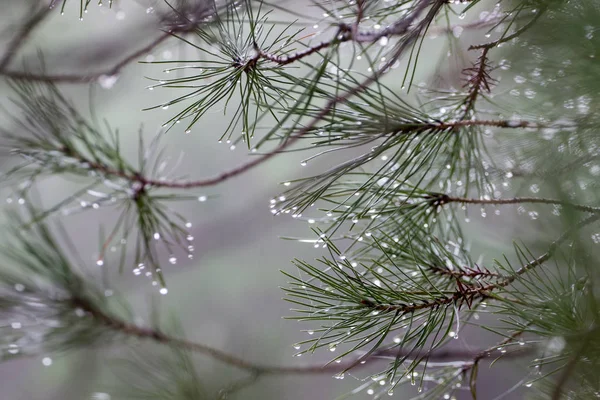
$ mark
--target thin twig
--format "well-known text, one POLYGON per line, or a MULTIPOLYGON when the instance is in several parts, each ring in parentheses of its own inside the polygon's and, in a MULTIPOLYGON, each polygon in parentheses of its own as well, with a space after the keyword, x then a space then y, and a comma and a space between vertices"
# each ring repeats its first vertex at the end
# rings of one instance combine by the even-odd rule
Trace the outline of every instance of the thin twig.
POLYGON ((118 74, 124 67, 135 60, 139 57, 149 52, 172 36, 173 34, 169 32, 164 32, 145 46, 128 55, 111 67, 103 71, 99 71, 86 74, 40 74, 29 72, 3 70, 0 67, 0 74, 12 79, 33 81, 53 83, 87 83, 96 80, 102 76, 109 76, 118 74))
POLYGON ((49 14, 51 10, 47 7, 43 7, 32 14, 30 18, 24 23, 19 33, 15 37, 9 45, 3 56, 0 60, 0 71, 4 70, 8 66, 29 37, 39 24, 42 23, 49 14))
POLYGON ((540 10, 538 10, 536 14, 529 22, 512 34, 507 36, 502 37, 499 39, 488 43, 470 46, 468 50, 485 49, 490 49, 496 47, 501 44, 509 41, 517 37, 527 30, 532 27, 535 23, 544 13, 547 8, 547 5, 540 10))
POLYGON ((441 195, 440 204, 453 203, 487 205, 509 205, 529 203, 538 204, 558 205, 584 212, 595 213, 600 213, 600 207, 596 207, 584 205, 575 204, 565 201, 545 198, 527 197, 518 197, 507 199, 481 199, 457 197, 453 197, 445 195, 441 195))
MULTIPOLYGON (((74 305, 82 309, 99 322, 111 329, 125 335, 142 339, 147 339, 170 346, 174 346, 194 352, 206 355, 214 359, 240 369, 246 370, 259 375, 304 375, 328 373, 334 374, 364 365, 364 361, 371 359, 385 358, 389 356, 397 356, 399 352, 409 357, 413 349, 405 350, 393 348, 383 349, 364 355, 343 363, 330 363, 323 365, 289 366, 268 365, 255 363, 242 359, 235 355, 206 345, 170 336, 158 330, 132 324, 108 314, 94 306, 92 302, 82 298, 77 298, 73 300, 74 305)), ((480 359, 490 356, 490 350, 473 352, 464 350, 448 349, 439 351, 432 351, 427 354, 428 360, 441 362, 471 360, 476 357, 480 359)), ((513 355, 518 356, 524 355, 525 351, 513 355)))

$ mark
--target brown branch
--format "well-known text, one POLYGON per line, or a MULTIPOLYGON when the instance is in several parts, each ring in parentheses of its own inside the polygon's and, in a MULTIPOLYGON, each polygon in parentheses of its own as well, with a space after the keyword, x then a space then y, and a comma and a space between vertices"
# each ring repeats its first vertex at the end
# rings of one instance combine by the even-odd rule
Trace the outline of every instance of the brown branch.
POLYGON ((171 32, 164 32, 147 45, 128 55, 111 67, 103 71, 99 71, 86 74, 40 74, 29 72, 3 70, 0 67, 0 74, 12 79, 35 81, 53 83, 70 83, 74 84, 81 83, 87 83, 96 80, 104 75, 109 76, 118 74, 124 67, 135 60, 139 57, 149 52, 173 35, 171 32))
MULTIPOLYGON (((87 165, 87 169, 96 171, 108 176, 113 176, 124 179, 132 183, 139 183, 142 187, 149 186, 157 188, 186 189, 213 186, 244 173, 278 155, 308 132, 333 108, 333 104, 344 101, 362 89, 362 85, 351 90, 343 96, 332 100, 308 125, 272 150, 257 157, 251 161, 212 177, 198 180, 182 181, 171 181, 148 178, 140 174, 113 168, 78 154, 73 153, 67 149, 57 149, 69 157, 75 159, 82 164, 87 165)), ((474 126, 517 127, 527 127, 538 126, 533 123, 527 121, 481 120, 429 123, 409 127, 421 127, 421 131, 430 130, 450 131, 462 127, 474 126)), ((439 202, 451 202, 452 197, 440 197, 439 202)), ((592 207, 580 206, 590 212, 600 212, 592 207)), ((475 199, 464 199, 465 201, 475 203, 475 199)), ((512 204, 507 201, 506 204, 512 204)), ((500 202, 502 200, 494 200, 500 202)))
MULTIPOLYGON (((165 345, 174 346, 194 352, 206 355, 212 358, 237 368, 261 375, 288 375, 292 374, 303 375, 330 373, 334 374, 364 365, 363 360, 374 359, 390 356, 396 357, 400 353, 410 357, 414 349, 406 350, 392 348, 382 349, 343 363, 330 363, 323 365, 289 366, 269 365, 256 363, 245 360, 233 354, 202 344, 171 336, 156 329, 144 327, 129 323, 106 313, 99 309, 86 299, 82 298, 75 298, 72 303, 86 312, 100 323, 110 329, 127 336, 151 340, 165 345)), ((469 360, 475 357, 484 358, 489 356, 490 350, 475 352, 462 350, 446 349, 447 350, 429 352, 426 357, 431 361, 443 362, 469 360)))
POLYGON ((459 279, 470 279, 493 278, 500 278, 503 276, 495 272, 490 271, 486 269, 465 267, 458 270, 452 270, 445 268, 437 266, 429 266, 431 271, 440 275, 444 275, 453 277, 459 279))
POLYGON ((257 51, 257 56, 250 61, 256 62, 260 57, 282 66, 298 61, 319 51, 332 46, 332 45, 344 42, 349 40, 353 37, 348 30, 349 28, 344 25, 340 25, 340 27, 332 39, 328 41, 319 43, 318 45, 311 46, 304 50, 288 56, 280 56, 265 52, 259 48, 255 42, 255 51, 257 51))
POLYGON ((479 199, 471 198, 453 197, 442 194, 439 199, 439 204, 455 203, 485 205, 509 205, 529 203, 538 204, 559 205, 581 211, 591 213, 600 213, 600 207, 596 207, 584 205, 575 204, 565 201, 552 199, 531 197, 518 197, 507 199, 479 199))
MULTIPOLYGON (((519 329, 495 345, 484 350, 476 354, 471 365, 463 367, 463 372, 473 367, 477 363, 481 360, 485 358, 491 357, 492 353, 500 347, 504 346, 512 342, 519 337, 524 333, 524 329, 519 329)), ((529 353, 535 349, 533 348, 529 348, 527 349, 523 349, 523 352, 529 353)), ((523 354, 520 350, 519 352, 512 352, 511 355, 515 353, 523 354)))
POLYGON ((508 286, 514 282, 518 277, 537 267, 551 258, 557 248, 569 238, 572 234, 585 226, 595 222, 600 219, 600 214, 595 214, 590 217, 585 219, 564 233, 550 245, 548 251, 535 259, 524 265, 513 274, 499 282, 475 288, 464 289, 460 289, 450 296, 444 296, 428 301, 424 301, 420 303, 402 304, 385 304, 379 303, 366 299, 361 300, 360 304, 369 308, 382 312, 388 312, 399 311, 406 314, 425 309, 433 309, 452 304, 456 304, 460 307, 464 302, 469 305, 475 300, 481 300, 489 296, 492 291, 508 286))
MULTIPOLYGON (((286 65, 292 63, 321 50, 343 42, 353 41, 357 43, 375 43, 384 37, 405 35, 411 25, 431 0, 422 0, 421 3, 413 13, 413 14, 405 18, 398 20, 387 28, 380 31, 358 31, 358 25, 362 17, 362 1, 358 1, 359 10, 357 13, 357 21, 351 26, 344 24, 339 24, 337 33, 328 41, 319 43, 293 55, 287 56, 279 56, 262 51, 255 42, 256 57, 250 60, 250 62, 256 62, 260 57, 281 65, 286 65)), ((390 67, 397 60, 398 55, 392 56, 393 62, 388 62, 390 67)), ((421 28, 413 30, 420 36, 421 28)), ((416 38, 410 38, 411 43, 416 38)), ((388 68, 384 67, 380 70, 385 70, 388 68)))
POLYGON ((20 31, 11 42, 0 60, 0 71, 4 70, 9 65, 20 49, 25 43, 29 37, 39 24, 42 23, 51 11, 49 7, 44 7, 32 13, 31 17, 24 23, 20 31))
POLYGON ((469 90, 469 92, 463 104, 464 106, 464 110, 461 119, 467 118, 474 109, 476 101, 481 93, 484 92, 490 93, 491 89, 491 84, 495 82, 489 74, 490 66, 487 55, 490 49, 490 48, 485 47, 474 66, 463 70, 463 74, 467 76, 467 81, 465 85, 469 90))

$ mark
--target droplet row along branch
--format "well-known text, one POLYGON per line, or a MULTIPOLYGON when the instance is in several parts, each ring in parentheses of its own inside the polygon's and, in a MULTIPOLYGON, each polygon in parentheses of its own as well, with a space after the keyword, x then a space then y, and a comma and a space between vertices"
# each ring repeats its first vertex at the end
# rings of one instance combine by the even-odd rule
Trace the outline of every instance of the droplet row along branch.
POLYGON ((429 201, 433 202, 436 206, 453 203, 476 205, 489 205, 494 206, 501 205, 532 204, 543 204, 560 206, 584 212, 596 214, 600 213, 600 207, 576 204, 561 200, 535 197, 517 197, 505 199, 481 199, 458 197, 454 197, 444 194, 435 194, 437 195, 432 195, 429 201))
POLYGON ((535 259, 524 265, 512 274, 497 282, 477 287, 460 285, 458 289, 452 295, 439 297, 429 301, 423 301, 419 303, 402 304, 386 303, 388 304, 381 303, 368 299, 362 299, 359 305, 381 312, 400 312, 404 314, 412 313, 419 310, 430 309, 434 309, 455 304, 459 307, 466 303, 470 308, 473 301, 482 300, 491 296, 493 291, 510 285, 522 275, 539 266, 550 259, 560 245, 566 241, 576 232, 582 228, 599 220, 600 218, 600 213, 591 216, 585 219, 564 233, 560 237, 550 244, 548 251, 535 259))

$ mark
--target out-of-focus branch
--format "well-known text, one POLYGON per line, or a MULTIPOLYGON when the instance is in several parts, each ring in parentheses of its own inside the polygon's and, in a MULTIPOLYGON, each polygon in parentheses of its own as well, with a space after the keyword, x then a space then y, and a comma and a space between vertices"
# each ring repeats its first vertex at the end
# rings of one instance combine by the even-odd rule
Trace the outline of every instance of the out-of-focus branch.
POLYGON ((440 203, 444 204, 449 203, 474 204, 481 205, 510 205, 527 203, 536 204, 540 204, 559 205, 571 208, 580 211, 592 213, 600 213, 600 208, 591 206, 575 204, 560 200, 532 197, 518 197, 507 199, 485 199, 465 198, 442 195, 440 198, 440 203))
POLYGON ((52 11, 47 7, 42 7, 36 10, 32 10, 31 15, 22 26, 20 30, 14 38, 9 44, 7 49, 0 60, 0 71, 4 71, 14 58, 20 49, 25 43, 29 37, 39 24, 41 24, 50 13, 52 11))
MULTIPOLYGON (((364 361, 401 356, 411 356, 413 349, 392 348, 378 350, 374 352, 343 363, 330 363, 323 365, 285 366, 258 364, 240 358, 236 355, 201 344, 170 336, 156 329, 141 327, 127 322, 105 313, 84 299, 74 299, 75 304, 99 322, 106 326, 127 336, 150 340, 167 345, 179 347, 187 350, 206 355, 212 358, 237 368, 243 369, 258 375, 311 375, 327 373, 334 374, 364 365, 364 361)), ((425 355, 431 362, 450 362, 463 361, 468 365, 474 360, 478 360, 491 356, 491 350, 475 351, 470 351, 459 349, 447 349, 431 351, 425 355)), ((534 350, 530 348, 509 354, 513 356, 522 356, 534 350)))
POLYGON ((96 80, 102 76, 109 76, 118 74, 123 68, 141 56, 151 51, 173 35, 169 32, 164 32, 147 45, 133 52, 122 59, 113 66, 104 71, 100 71, 83 74, 49 74, 20 71, 4 70, 0 69, 0 74, 9 78, 23 80, 44 82, 51 83, 87 83, 96 80))

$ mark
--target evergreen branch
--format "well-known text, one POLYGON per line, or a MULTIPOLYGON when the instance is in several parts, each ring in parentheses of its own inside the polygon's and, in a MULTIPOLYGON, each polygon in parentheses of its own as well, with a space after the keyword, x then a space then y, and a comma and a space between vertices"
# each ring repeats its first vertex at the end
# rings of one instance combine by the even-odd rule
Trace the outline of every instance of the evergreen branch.
MULTIPOLYGON (((415 30, 407 37, 391 59, 385 66, 361 83, 343 94, 332 98, 310 122, 297 132, 290 136, 271 151, 231 170, 222 173, 214 177, 197 181, 183 182, 165 182, 149 181, 145 183, 155 186, 186 189, 196 187, 202 187, 215 185, 238 175, 242 174, 267 161, 291 146, 309 132, 340 103, 344 102, 353 96, 365 90, 371 83, 376 82, 379 78, 400 56, 409 44, 417 38, 421 28, 415 30)), ((411 15, 396 25, 394 29, 397 34, 408 31, 412 23, 429 4, 431 0, 421 0, 411 15)), ((512 123, 508 121, 486 121, 478 124, 502 127, 527 127, 532 125, 527 122, 512 123)), ((426 21, 433 19, 439 9, 443 6, 444 2, 440 0, 434 3, 435 7, 430 12, 426 21)), ((442 129, 451 129, 453 125, 441 124, 442 129)), ((467 121, 457 122, 458 126, 468 126, 467 121)), ((469 125, 477 125, 476 122, 469 125)))
POLYGON ((482 92, 491 93, 491 85, 495 82, 489 74, 490 67, 488 57, 489 48, 485 47, 476 62, 474 66, 463 70, 463 74, 467 76, 467 81, 465 85, 468 89, 468 94, 462 105, 463 111, 461 119, 467 118, 474 110, 476 101, 482 92))
POLYGON ((431 301, 425 301, 419 304, 381 304, 368 299, 361 299, 360 304, 368 308, 387 313, 394 311, 399 311, 403 313, 412 313, 419 310, 428 309, 434 309, 444 305, 465 303, 470 304, 475 300, 488 297, 490 292, 507 286, 511 284, 520 276, 532 270, 550 259, 558 247, 572 236, 573 233, 588 225, 597 221, 600 219, 600 215, 594 215, 585 219, 566 232, 553 242, 551 244, 548 251, 540 256, 519 268, 514 274, 499 282, 490 284, 475 288, 470 288, 462 290, 457 290, 453 295, 449 296, 438 297, 431 301))
MULTIPOLYGON (((145 274, 158 279, 152 284, 164 286, 160 265, 156 252, 156 246, 164 246, 172 255, 174 246, 192 251, 189 241, 193 239, 187 231, 187 221, 165 205, 169 201, 190 199, 190 196, 178 196, 155 193, 154 188, 145 183, 146 178, 161 174, 166 178, 171 174, 164 171, 166 164, 159 159, 159 136, 146 148, 140 131, 139 162, 137 166, 127 161, 121 152, 118 133, 113 131, 107 126, 108 138, 91 122, 82 117, 54 86, 23 81, 11 85, 19 96, 16 102, 25 115, 15 118, 18 127, 24 130, 25 135, 7 131, 3 132, 12 146, 11 153, 26 160, 6 173, 5 180, 25 180, 27 184, 22 191, 22 198, 34 182, 50 175, 74 176, 86 179, 86 186, 75 193, 67 196, 57 204, 33 216, 31 224, 42 220, 61 210, 65 215, 78 211, 106 206, 120 207, 121 214, 103 246, 97 264, 103 265, 106 248, 121 234, 125 240, 132 232, 137 231, 134 274, 139 275, 147 262, 152 271, 145 274), (91 200, 82 200, 85 195, 91 200)), ((172 264, 177 259, 170 255, 172 264)))
POLYGON ((257 54, 255 58, 257 62, 260 57, 282 66, 296 62, 306 57, 337 44, 352 40, 352 36, 350 34, 350 28, 344 25, 341 25, 336 33, 331 40, 322 42, 316 45, 312 45, 304 50, 290 55, 280 56, 266 52, 258 47, 256 43, 253 45, 257 54))

